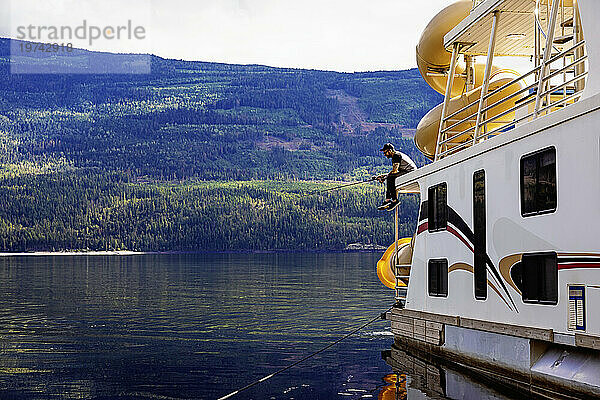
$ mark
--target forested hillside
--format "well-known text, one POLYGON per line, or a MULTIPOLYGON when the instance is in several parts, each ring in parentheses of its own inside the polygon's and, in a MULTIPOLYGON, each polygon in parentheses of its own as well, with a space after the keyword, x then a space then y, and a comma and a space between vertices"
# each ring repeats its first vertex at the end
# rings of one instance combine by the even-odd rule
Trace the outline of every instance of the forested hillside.
MULTIPOLYGON (((414 147, 410 134, 422 115, 442 99, 425 84, 416 70, 349 74, 345 73, 167 60, 152 56, 152 73, 147 75, 12 75, 9 71, 9 41, 0 41, 0 250, 72 249, 189 250, 341 249, 350 242, 390 243, 391 234, 390 216, 372 212, 384 189, 372 187, 297 200, 289 194, 315 187, 304 181, 360 179, 387 169, 389 162, 377 151, 384 142, 392 141, 421 164, 425 161, 414 147)), ((417 202, 407 198, 402 212, 414 218, 417 202)))
MULTIPOLYGON (((4 205, 0 211, 0 251, 23 250, 51 250, 72 249, 166 251, 175 249, 184 251, 207 250, 263 250, 292 249, 329 250, 344 249, 348 243, 386 243, 394 241, 388 218, 382 218, 376 206, 380 198, 380 190, 373 186, 354 187, 338 193, 328 192, 318 196, 301 196, 305 192, 332 186, 321 183, 257 181, 227 182, 200 182, 139 184, 128 182, 126 177, 118 173, 105 174, 69 172, 57 175, 27 175, 0 180, 0 203, 4 205)), ((400 232, 403 236, 412 235, 418 206, 416 197, 405 197, 402 204, 405 211, 411 210, 414 215, 402 217, 400 232)))

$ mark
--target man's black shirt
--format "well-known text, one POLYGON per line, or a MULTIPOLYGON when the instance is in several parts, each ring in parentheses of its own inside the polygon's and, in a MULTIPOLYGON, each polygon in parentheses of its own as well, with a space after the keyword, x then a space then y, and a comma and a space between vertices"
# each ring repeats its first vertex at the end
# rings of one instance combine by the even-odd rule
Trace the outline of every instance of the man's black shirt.
POLYGON ((416 165, 414 163, 409 157, 398 151, 395 151, 391 158, 393 164, 399 164, 399 169, 397 173, 402 174, 410 172, 416 169, 416 165))

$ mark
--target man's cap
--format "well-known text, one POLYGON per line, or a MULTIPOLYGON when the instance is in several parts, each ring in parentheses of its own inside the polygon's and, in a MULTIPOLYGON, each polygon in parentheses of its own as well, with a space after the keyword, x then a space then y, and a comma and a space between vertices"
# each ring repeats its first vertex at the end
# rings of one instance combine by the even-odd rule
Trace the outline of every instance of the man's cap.
POLYGON ((394 146, 390 143, 386 143, 380 151, 393 150, 395 150, 394 146))

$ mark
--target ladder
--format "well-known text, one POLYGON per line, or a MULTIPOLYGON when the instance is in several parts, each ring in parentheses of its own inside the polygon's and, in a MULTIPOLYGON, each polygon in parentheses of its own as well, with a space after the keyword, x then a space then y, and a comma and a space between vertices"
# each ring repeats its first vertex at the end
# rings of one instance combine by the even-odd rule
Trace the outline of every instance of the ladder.
POLYGON ((399 224, 398 212, 399 206, 394 211, 395 248, 395 252, 392 260, 394 267, 394 274, 396 279, 395 290, 395 297, 396 305, 402 308, 405 306, 408 293, 408 287, 410 275, 411 264, 401 264, 399 263, 398 230, 398 222, 399 224))

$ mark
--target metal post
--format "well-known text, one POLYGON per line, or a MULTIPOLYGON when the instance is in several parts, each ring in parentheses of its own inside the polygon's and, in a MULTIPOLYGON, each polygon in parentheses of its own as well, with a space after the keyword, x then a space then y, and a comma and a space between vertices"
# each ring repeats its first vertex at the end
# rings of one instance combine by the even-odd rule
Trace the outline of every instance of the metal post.
MULTIPOLYGON (((564 0, 562 1, 561 2, 561 8, 560 12, 561 20, 561 36, 565 37, 565 4, 564 0)), ((567 63, 567 59, 566 53, 562 58, 563 63, 562 68, 566 67, 567 63)), ((562 88, 563 94, 563 98, 564 100, 567 96, 567 86, 566 86, 562 88)), ((567 71, 565 70, 562 75, 563 75, 563 83, 567 81, 567 71)), ((573 40, 575 40, 574 36, 573 35, 573 40)), ((577 43, 573 41, 573 44, 577 43)))
MULTIPOLYGON (((582 41, 583 39, 582 31, 580 25, 580 17, 579 8, 576 1, 573 5, 573 24, 574 44, 582 41)), ((574 56, 574 60, 581 58, 584 54, 584 50, 585 46, 581 46, 575 49, 574 56)), ((583 79, 574 82, 575 88, 575 92, 583 91, 585 83, 583 79)), ((585 68, 585 63, 580 63, 575 66, 575 76, 579 75, 584 72, 585 68)))
MULTIPOLYGON (((534 66, 537 68, 540 62, 540 34, 538 24, 538 20, 539 10, 540 9, 536 8, 534 14, 534 55, 535 59, 534 60, 534 66)), ((535 75, 536 82, 539 78, 539 71, 536 70, 535 75)))
POLYGON ((565 34, 565 28, 564 24, 565 20, 565 6, 564 1, 565 0, 561 1, 561 36, 564 36, 565 34))
POLYGON ((399 299, 399 284, 397 276, 398 276, 398 234, 399 236, 398 229, 398 211, 399 207, 396 207, 394 211, 394 221, 395 243, 395 254, 392 258, 394 267, 393 271, 395 276, 396 284, 395 292, 396 290, 396 299, 399 299))
MULTIPOLYGON (((544 51, 544 57, 541 65, 539 78, 537 90, 535 108, 534 115, 534 119, 537 118, 541 104, 541 96, 540 96, 543 91, 545 86, 544 83, 547 72, 548 67, 547 63, 550 58, 551 54, 552 47, 554 39, 554 34, 558 8, 558 4, 560 0, 553 0, 552 6, 550 22, 548 30, 547 35, 546 45, 544 51)), ((548 104, 550 100, 548 95, 548 104)))
POLYGON ((474 81, 473 60, 473 56, 467 55, 465 55, 464 58, 465 63, 466 85, 465 92, 469 92, 474 89, 475 82, 474 81))
POLYGON ((492 27, 488 49, 486 64, 486 68, 484 74, 484 79, 481 91, 479 106, 473 139, 473 145, 475 145, 480 132, 480 126, 483 116, 482 110, 486 105, 485 98, 488 92, 489 82, 494 55, 497 31, 500 15, 500 11, 495 11, 492 23, 492 27))
POLYGON ((453 43, 453 49, 452 56, 450 65, 445 95, 444 101, 441 114, 440 123, 436 147, 436 152, 434 156, 434 161, 438 161, 438 155, 440 152, 440 141, 444 140, 440 137, 444 128, 444 122, 445 116, 447 112, 449 102, 451 98, 451 94, 454 80, 456 63, 458 57, 459 49, 461 45, 460 43, 453 43))

